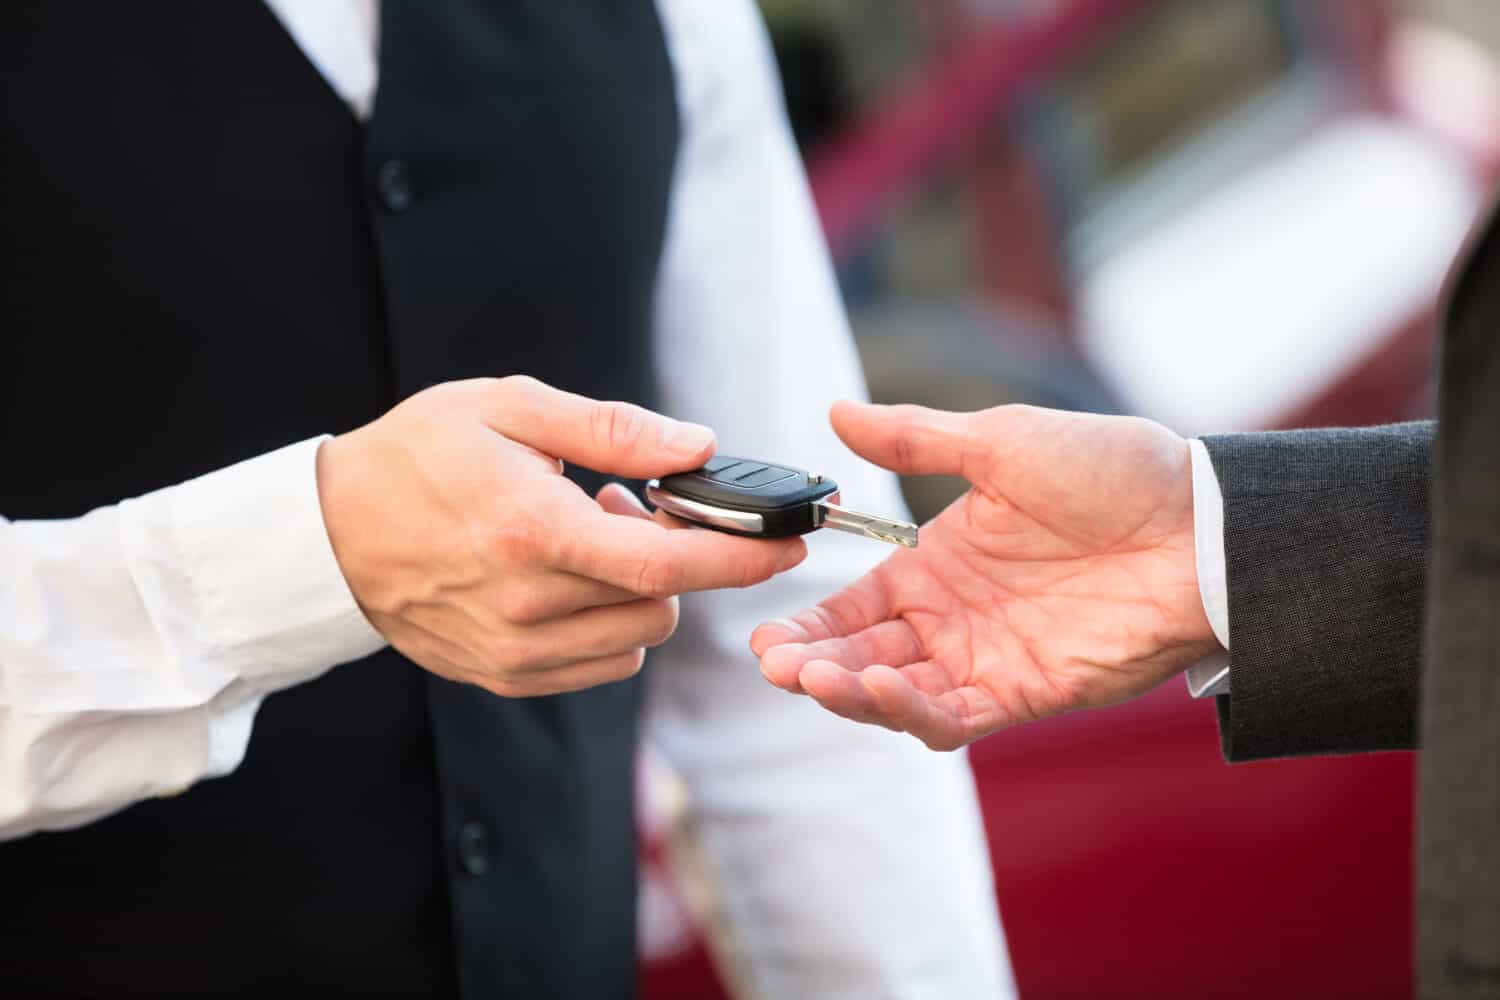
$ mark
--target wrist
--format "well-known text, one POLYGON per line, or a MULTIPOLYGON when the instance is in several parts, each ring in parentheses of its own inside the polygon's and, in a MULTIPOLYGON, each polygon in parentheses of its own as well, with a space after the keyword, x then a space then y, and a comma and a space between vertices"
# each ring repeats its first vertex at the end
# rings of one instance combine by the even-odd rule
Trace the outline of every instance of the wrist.
POLYGON ((378 575, 373 572, 358 540, 367 533, 363 525, 369 490, 361 485, 359 446, 353 438, 356 431, 325 440, 319 447, 316 457, 316 475, 318 494, 326 533, 337 564, 353 597, 366 617, 373 618, 378 609, 375 590, 378 575))
POLYGON ((1162 661, 1170 665, 1172 672, 1183 670, 1205 657, 1221 650, 1202 595, 1197 535, 1199 530, 1193 477, 1194 459, 1192 441, 1174 435, 1173 458, 1171 465, 1170 507, 1178 512, 1179 521, 1160 551, 1172 566, 1159 582, 1158 596, 1162 602, 1168 626, 1158 640, 1157 647, 1162 661))
POLYGON ((214 659, 244 678, 279 674, 283 679, 363 656, 379 647, 381 638, 373 633, 331 551, 315 483, 317 455, 326 441, 311 439, 262 455, 148 496, 132 505, 148 518, 164 518, 180 562, 175 572, 189 575, 194 608, 167 613, 167 619, 196 621, 194 638, 208 643, 214 659))
POLYGON ((1173 506, 1183 515, 1169 548, 1175 565, 1171 577, 1180 583, 1173 588, 1175 607, 1171 618, 1178 626, 1173 645, 1192 651, 1197 655, 1206 655, 1218 646, 1213 625, 1202 596, 1200 547, 1198 539, 1200 522, 1195 474, 1196 458, 1193 441, 1176 436, 1174 469, 1173 506))

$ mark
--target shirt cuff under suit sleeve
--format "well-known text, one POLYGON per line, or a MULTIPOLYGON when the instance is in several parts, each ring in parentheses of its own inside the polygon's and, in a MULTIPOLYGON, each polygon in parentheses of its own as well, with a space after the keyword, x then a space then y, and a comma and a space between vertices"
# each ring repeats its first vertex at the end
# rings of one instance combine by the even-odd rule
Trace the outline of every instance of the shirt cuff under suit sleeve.
POLYGON ((1200 440, 1189 441, 1192 473, 1196 569, 1201 599, 1208 619, 1222 650, 1206 657, 1189 668, 1186 677, 1190 693, 1195 697, 1226 694, 1230 691, 1228 593, 1223 534, 1224 522, 1223 502, 1219 483, 1206 447, 1200 440))

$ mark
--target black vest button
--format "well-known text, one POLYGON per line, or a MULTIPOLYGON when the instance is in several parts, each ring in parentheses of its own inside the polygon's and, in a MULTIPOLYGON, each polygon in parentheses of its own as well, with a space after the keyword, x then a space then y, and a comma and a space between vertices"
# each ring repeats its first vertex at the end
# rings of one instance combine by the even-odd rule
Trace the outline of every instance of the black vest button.
POLYGON ((484 875, 489 869, 490 863, 486 829, 480 822, 469 821, 460 827, 457 836, 457 854, 461 869, 468 874, 476 877, 484 875))
POLYGON ((403 160, 388 160, 381 164, 377 170, 375 179, 376 189, 381 202, 387 210, 398 213, 407 210, 414 201, 415 190, 411 169, 403 160))

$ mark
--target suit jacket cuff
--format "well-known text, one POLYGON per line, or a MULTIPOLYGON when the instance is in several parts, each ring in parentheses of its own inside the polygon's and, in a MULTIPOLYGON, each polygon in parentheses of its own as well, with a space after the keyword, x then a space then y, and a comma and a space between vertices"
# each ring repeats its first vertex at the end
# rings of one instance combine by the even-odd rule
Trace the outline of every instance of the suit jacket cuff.
POLYGON ((1419 652, 1429 526, 1427 493, 1432 423, 1418 423, 1363 429, 1226 435, 1203 438, 1223 493, 1232 693, 1218 699, 1223 752, 1231 760, 1404 748, 1414 746, 1419 652))

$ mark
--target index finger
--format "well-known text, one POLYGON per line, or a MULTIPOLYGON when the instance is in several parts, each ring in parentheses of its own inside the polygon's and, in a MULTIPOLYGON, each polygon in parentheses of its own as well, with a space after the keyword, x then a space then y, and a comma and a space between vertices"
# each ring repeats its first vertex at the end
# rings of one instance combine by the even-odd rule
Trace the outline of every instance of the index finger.
POLYGON ((788 617, 772 620, 757 627, 751 637, 751 649, 759 657, 772 647, 789 643, 808 644, 850 636, 889 619, 893 615, 892 598, 881 576, 874 570, 819 604, 788 617))
POLYGON ((555 388, 530 377, 512 376, 495 382, 483 381, 481 387, 486 422, 496 432, 556 458, 602 472, 634 478, 646 478, 697 468, 713 454, 714 436, 710 428, 673 419, 627 402, 596 400, 555 388))
POLYGON ((573 528, 557 559, 557 568, 608 583, 646 597, 661 599, 685 592, 745 587, 760 583, 799 564, 806 557, 807 547, 801 538, 765 539, 741 537, 705 529, 673 530, 653 521, 611 514, 596 509, 573 528))

